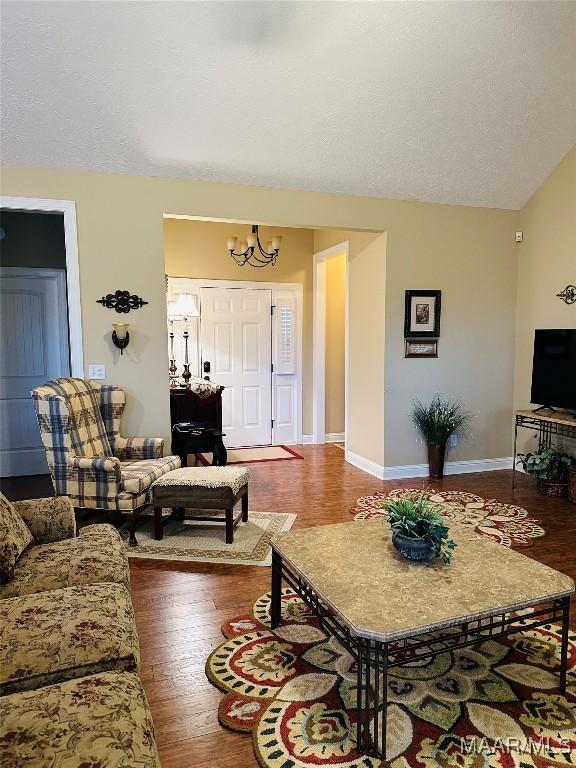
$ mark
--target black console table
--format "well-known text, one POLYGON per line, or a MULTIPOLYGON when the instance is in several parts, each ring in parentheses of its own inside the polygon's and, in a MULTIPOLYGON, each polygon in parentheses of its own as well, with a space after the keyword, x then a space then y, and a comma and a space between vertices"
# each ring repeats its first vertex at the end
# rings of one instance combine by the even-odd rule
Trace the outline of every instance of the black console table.
POLYGON ((515 487, 517 452, 518 428, 526 428, 538 431, 538 445, 539 449, 550 447, 554 436, 562 438, 576 439, 576 416, 567 411, 551 411, 547 410, 538 412, 527 410, 516 411, 515 424, 513 470, 512 487, 515 487))

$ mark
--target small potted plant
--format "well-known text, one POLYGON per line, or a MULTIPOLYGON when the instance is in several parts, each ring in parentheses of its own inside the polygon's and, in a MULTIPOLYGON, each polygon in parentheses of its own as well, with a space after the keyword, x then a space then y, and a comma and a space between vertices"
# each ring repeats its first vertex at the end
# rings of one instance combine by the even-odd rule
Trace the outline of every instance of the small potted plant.
POLYGON ((388 518, 392 531, 392 541, 394 546, 401 555, 412 560, 422 560, 427 561, 439 557, 446 565, 450 562, 456 543, 448 538, 449 530, 441 513, 441 508, 430 502, 423 494, 415 500, 407 499, 395 499, 386 503, 384 507, 388 514, 388 518))
POLYGON ((560 448, 550 447, 544 447, 536 451, 518 455, 517 461, 527 474, 533 475, 536 479, 538 493, 548 496, 563 497, 568 496, 568 482, 570 469, 574 463, 574 458, 560 448))
POLYGON ((444 475, 444 468, 447 443, 451 435, 463 432, 471 417, 470 413, 465 410, 462 403, 456 399, 442 398, 438 393, 427 406, 418 399, 414 402, 411 416, 414 424, 426 440, 428 448, 429 474, 430 479, 441 479, 444 475))

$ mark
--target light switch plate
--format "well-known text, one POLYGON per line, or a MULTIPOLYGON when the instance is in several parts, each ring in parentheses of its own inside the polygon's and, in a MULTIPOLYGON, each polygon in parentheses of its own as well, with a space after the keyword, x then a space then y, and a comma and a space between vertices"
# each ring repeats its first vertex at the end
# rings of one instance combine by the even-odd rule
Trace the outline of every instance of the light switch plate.
POLYGON ((92 380, 104 380, 106 376, 106 368, 104 364, 88 364, 88 378, 92 380))

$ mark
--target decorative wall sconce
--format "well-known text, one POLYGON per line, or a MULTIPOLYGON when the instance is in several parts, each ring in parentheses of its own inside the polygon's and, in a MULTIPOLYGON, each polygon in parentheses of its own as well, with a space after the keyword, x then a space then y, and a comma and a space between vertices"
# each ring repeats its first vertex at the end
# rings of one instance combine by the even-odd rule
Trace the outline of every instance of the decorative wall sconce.
POLYGON ((112 340, 114 344, 120 351, 121 355, 123 354, 123 350, 128 346, 130 338, 128 328, 130 327, 128 323, 121 324, 112 324, 113 329, 112 340))
POLYGON ((565 289, 558 294, 557 293, 557 297, 562 299, 566 304, 572 304, 576 303, 576 285, 567 285, 565 289))

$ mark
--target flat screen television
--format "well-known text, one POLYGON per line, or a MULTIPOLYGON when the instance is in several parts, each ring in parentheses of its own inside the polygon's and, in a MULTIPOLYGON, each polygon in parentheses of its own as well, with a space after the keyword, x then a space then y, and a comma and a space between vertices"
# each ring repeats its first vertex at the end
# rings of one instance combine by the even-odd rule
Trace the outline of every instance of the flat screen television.
POLYGON ((576 329, 548 329, 535 331, 531 397, 531 402, 543 406, 562 408, 570 410, 576 410, 576 329))

